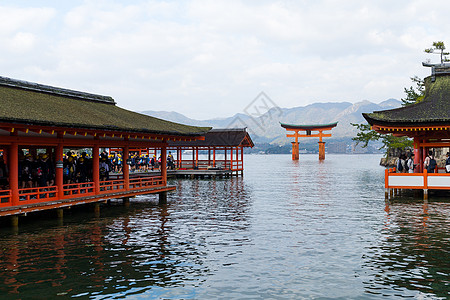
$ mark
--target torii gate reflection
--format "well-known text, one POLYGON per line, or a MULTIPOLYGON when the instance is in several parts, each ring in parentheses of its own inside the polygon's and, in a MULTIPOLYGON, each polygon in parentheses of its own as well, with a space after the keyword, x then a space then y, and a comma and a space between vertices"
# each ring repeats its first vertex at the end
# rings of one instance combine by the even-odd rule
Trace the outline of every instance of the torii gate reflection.
POLYGON ((299 148, 298 137, 319 137, 319 160, 325 160, 325 142, 321 139, 324 137, 332 137, 331 133, 323 133, 323 131, 327 131, 337 126, 337 122, 326 124, 304 125, 300 125, 286 124, 280 122, 281 126, 288 131, 293 131, 295 134, 287 134, 286 137, 294 137, 295 141, 292 144, 292 160, 299 160, 299 148), (312 134, 312 131, 318 131, 318 133, 312 134), (299 131, 306 132, 303 134, 299 134, 299 131))

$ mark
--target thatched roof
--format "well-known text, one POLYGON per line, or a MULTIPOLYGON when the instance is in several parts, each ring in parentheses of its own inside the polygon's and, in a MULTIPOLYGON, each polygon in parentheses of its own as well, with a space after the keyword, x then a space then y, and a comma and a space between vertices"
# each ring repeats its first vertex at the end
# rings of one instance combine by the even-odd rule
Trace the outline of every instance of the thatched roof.
POLYGON ((124 132, 177 135, 203 135, 211 128, 190 126, 179 124, 137 113, 116 106, 114 100, 110 97, 80 92, 0 77, 0 122, 33 125, 102 130, 111 130, 124 132))
POLYGON ((425 97, 421 102, 396 109, 381 111, 376 111, 372 113, 364 113, 363 115, 370 125, 393 126, 411 126, 450 125, 450 75, 442 73, 425 78, 425 97))
POLYGON ((254 144, 250 136, 245 128, 228 128, 226 129, 211 129, 205 136, 205 140, 187 141, 178 141, 174 142, 170 141, 168 146, 173 147, 179 146, 188 147, 235 147, 239 146, 248 147, 253 147, 254 144))

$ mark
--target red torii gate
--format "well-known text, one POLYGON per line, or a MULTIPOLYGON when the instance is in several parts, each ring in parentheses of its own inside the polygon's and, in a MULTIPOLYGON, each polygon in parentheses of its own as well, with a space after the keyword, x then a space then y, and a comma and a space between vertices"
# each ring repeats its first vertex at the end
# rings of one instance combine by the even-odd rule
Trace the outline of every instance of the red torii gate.
POLYGON ((299 160, 299 148, 298 137, 319 137, 319 160, 325 160, 325 142, 321 141, 323 137, 332 137, 331 133, 323 133, 323 131, 327 131, 337 126, 337 122, 327 124, 305 125, 300 125, 286 124, 280 122, 281 126, 288 131, 294 131, 294 134, 287 134, 286 137, 294 137, 295 141, 292 144, 292 160, 299 160), (305 132, 305 134, 299 134, 299 131, 305 132), (318 131, 318 133, 312 134, 312 131, 318 131))

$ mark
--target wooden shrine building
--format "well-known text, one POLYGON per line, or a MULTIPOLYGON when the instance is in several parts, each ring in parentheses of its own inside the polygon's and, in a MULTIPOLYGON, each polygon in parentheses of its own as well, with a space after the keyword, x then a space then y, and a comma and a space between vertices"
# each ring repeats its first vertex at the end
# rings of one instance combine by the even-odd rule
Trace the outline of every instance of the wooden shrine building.
POLYGON ((41 210, 64 208, 73 205, 98 202, 113 198, 127 199, 140 194, 160 193, 160 200, 164 201, 166 192, 176 188, 167 184, 167 174, 164 168, 158 176, 134 177, 130 178, 128 168, 124 168, 123 174, 113 180, 108 180, 107 176, 101 174, 103 160, 99 158, 102 148, 121 148, 126 162, 130 148, 158 148, 161 152, 164 161, 169 141, 191 141, 202 140, 209 128, 187 126, 147 116, 120 108, 111 97, 92 94, 0 77, 0 151, 2 155, 0 162, 0 216, 15 216, 41 210), (69 164, 73 169, 84 170, 84 176, 78 177, 65 172, 69 164), (78 151, 90 154, 78 159, 76 167, 73 161, 76 157, 70 152, 78 151))
POLYGON ((296 139, 292 143, 292 160, 299 160, 299 146, 298 137, 319 137, 319 160, 325 160, 325 142, 321 139, 324 137, 332 137, 331 133, 324 133, 324 131, 328 131, 337 126, 338 121, 333 123, 326 124, 306 125, 296 125, 290 124, 280 123, 282 127, 289 131, 295 132, 292 134, 287 133, 286 137, 293 137, 296 139), (317 133, 312 133, 313 131, 317 131, 317 133), (303 132, 300 135, 299 132, 303 132))
POLYGON ((227 128, 225 129, 212 129, 205 134, 205 140, 200 140, 182 141, 178 140, 169 142, 168 150, 173 151, 175 159, 176 174, 203 174, 207 175, 209 172, 214 175, 214 173, 237 175, 242 175, 244 168, 244 148, 255 146, 246 128, 227 128))
POLYGON ((435 170, 440 172, 428 173, 424 166, 424 161, 427 155, 428 151, 437 148, 450 147, 450 64, 424 64, 424 66, 432 67, 432 75, 425 79, 425 94, 423 100, 417 103, 403 107, 395 109, 363 114, 364 117, 371 126, 373 130, 383 134, 391 134, 395 136, 406 136, 414 139, 414 162, 418 166, 414 169, 414 173, 396 173, 394 169, 387 169, 385 177, 385 186, 387 195, 394 189, 423 189, 425 198, 427 199, 428 189, 437 189, 450 190, 450 174, 445 172, 445 170, 435 170))

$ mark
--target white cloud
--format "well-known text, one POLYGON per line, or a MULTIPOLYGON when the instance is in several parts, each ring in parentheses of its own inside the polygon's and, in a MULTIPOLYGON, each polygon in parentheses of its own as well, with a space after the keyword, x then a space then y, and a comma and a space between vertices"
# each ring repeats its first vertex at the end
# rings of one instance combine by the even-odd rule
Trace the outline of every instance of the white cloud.
POLYGON ((0 65, 3 71, 0 75, 113 96, 121 107, 137 110, 175 110, 192 117, 204 118, 228 116, 241 111, 261 91, 265 91, 278 105, 288 107, 305 105, 317 101, 359 101, 363 99, 382 101, 391 97, 403 97, 403 87, 410 85, 409 78, 414 75, 425 76, 430 72, 419 65, 427 56, 422 51, 436 40, 444 40, 449 35, 450 25, 446 13, 450 7, 447 1, 379 1, 373 2, 324 0, 320 1, 193 1, 94 1, 74 2, 73 6, 27 7, 0 7, 0 17, 7 25, 0 28, 0 41, 5 47, 1 51, 0 65))

